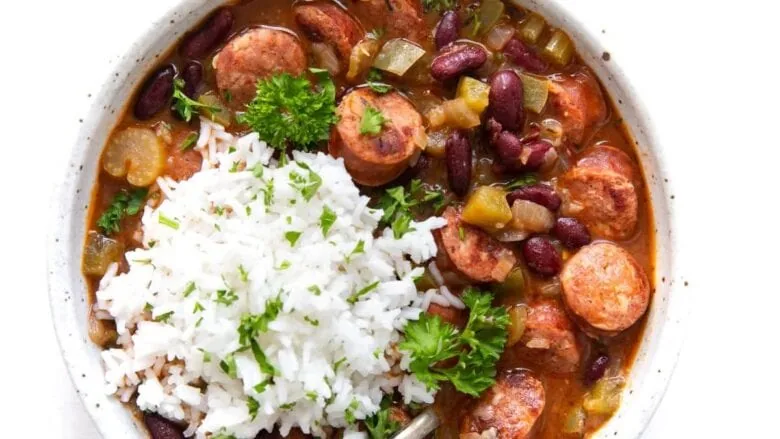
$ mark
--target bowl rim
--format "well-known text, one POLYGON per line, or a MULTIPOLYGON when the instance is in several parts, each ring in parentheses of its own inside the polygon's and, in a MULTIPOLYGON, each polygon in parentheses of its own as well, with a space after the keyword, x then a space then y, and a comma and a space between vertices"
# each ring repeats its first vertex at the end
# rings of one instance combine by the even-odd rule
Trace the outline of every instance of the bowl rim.
MULTIPOLYGON (((89 144, 104 144, 106 132, 110 132, 129 99, 120 99, 122 107, 116 109, 117 115, 110 114, 102 104, 115 102, 123 87, 114 78, 145 75, 158 57, 172 47, 171 27, 186 32, 210 12, 226 3, 209 0, 180 0, 142 31, 117 64, 95 97, 72 148, 64 177, 53 193, 46 257, 50 309, 59 347, 71 380, 83 404, 102 437, 109 439, 146 437, 128 410, 112 396, 104 394, 101 371, 99 351, 86 337, 84 290, 83 279, 74 278, 74 267, 80 277, 81 247, 86 230, 84 224, 93 185, 79 191, 81 182, 97 172, 95 158, 89 154, 89 144)), ((651 308, 662 307, 662 325, 651 329, 649 320, 638 350, 643 351, 648 343, 655 350, 645 358, 644 377, 640 382, 635 382, 637 359, 632 367, 628 386, 633 399, 629 405, 624 401, 618 411, 593 437, 603 439, 616 436, 638 438, 647 427, 668 386, 682 347, 692 301, 677 285, 683 282, 679 275, 679 254, 676 236, 672 231, 677 223, 668 195, 672 186, 667 176, 666 156, 663 138, 641 98, 642 92, 634 88, 617 61, 612 59, 607 67, 597 59, 605 51, 605 38, 579 20, 584 6, 570 0, 507 0, 540 13, 551 23, 562 28, 576 41, 577 51, 595 72, 613 100, 622 94, 621 115, 632 113, 637 124, 629 131, 642 142, 638 152, 647 184, 652 186, 652 204, 656 226, 656 290, 651 308), (659 274, 659 258, 665 261, 664 274, 659 274), (656 305, 660 290, 664 304, 656 305), (667 280, 662 284, 657 281, 663 276, 667 280), (654 173, 648 176, 649 163, 654 173), (585 59, 587 53, 593 59, 585 59)))

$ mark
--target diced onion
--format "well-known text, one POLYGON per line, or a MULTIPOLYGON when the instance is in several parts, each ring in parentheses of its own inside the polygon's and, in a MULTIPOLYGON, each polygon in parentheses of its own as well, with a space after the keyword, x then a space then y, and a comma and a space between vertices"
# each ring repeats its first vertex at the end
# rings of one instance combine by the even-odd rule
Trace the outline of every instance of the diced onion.
POLYGON ((556 147, 561 145, 562 141, 563 133, 563 128, 561 123, 557 120, 548 118, 543 120, 540 124, 541 128, 540 133, 540 137, 549 141, 552 145, 556 147))
POLYGON ((376 57, 373 64, 375 68, 389 72, 402 77, 425 53, 424 49, 414 43, 405 39, 398 38, 386 42, 379 53, 376 57))
POLYGON ((495 235, 495 238, 502 242, 519 242, 527 239, 530 235, 528 232, 510 229, 502 230, 495 235))
POLYGON ((554 226, 555 216, 545 207, 527 200, 515 200, 512 206, 512 220, 509 224, 513 230, 524 232, 527 234, 536 233, 546 233, 554 226))
POLYGON ((333 76, 339 75, 341 69, 339 61, 334 48, 330 45, 322 43, 312 43, 311 49, 317 64, 320 68, 324 68, 326 70, 333 76))
POLYGON ((487 47, 494 51, 498 51, 502 50, 515 34, 515 30, 513 27, 506 24, 500 24, 493 27, 487 34, 485 38, 485 43, 487 47))
POLYGON ((530 14, 522 23, 520 27, 520 35, 523 40, 532 44, 536 42, 544 30, 546 26, 545 20, 541 16, 534 14, 530 14))

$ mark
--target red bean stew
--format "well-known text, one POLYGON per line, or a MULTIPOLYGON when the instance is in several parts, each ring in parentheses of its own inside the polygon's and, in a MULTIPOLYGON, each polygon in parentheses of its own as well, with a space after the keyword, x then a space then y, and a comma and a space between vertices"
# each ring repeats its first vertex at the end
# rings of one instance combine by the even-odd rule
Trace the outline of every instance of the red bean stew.
MULTIPOLYGON (((654 251, 653 220, 646 183, 626 126, 593 72, 576 53, 570 37, 534 13, 499 0, 343 0, 343 4, 327 1, 248 0, 218 9, 167 53, 140 86, 107 143, 94 193, 83 270, 91 285, 91 299, 108 264, 116 260, 126 270, 122 252, 141 246, 140 213, 144 204, 155 205, 162 197, 154 181, 162 174, 183 181, 201 169, 201 155, 190 146, 196 141, 200 116, 210 118, 237 133, 259 131, 262 139, 290 145, 306 145, 344 159, 348 171, 364 193, 377 200, 391 188, 416 186, 436 195, 436 201, 412 212, 418 219, 439 214, 448 222, 436 235, 439 252, 435 262, 447 287, 456 294, 472 284, 494 291, 496 304, 506 307, 511 321, 495 384, 478 398, 463 395, 447 384, 439 392, 434 406, 444 421, 435 437, 561 438, 589 436, 615 412, 644 327, 644 318, 653 290, 654 251), (325 122, 325 136, 315 123, 281 137, 254 122, 248 107, 256 96, 258 82, 283 74, 313 78, 324 73, 309 68, 325 69, 335 83, 336 118, 325 122)), ((98 319, 90 306, 90 337, 100 347, 114 346, 117 336, 112 321, 98 319)), ((156 415, 143 415, 153 438, 183 437, 181 427, 156 415)), ((468 312, 433 304, 428 311, 462 328, 468 312)), ((391 415, 403 425, 419 408, 396 404, 391 415)), ((436 284, 438 275, 428 272, 419 282, 420 291, 436 284)))

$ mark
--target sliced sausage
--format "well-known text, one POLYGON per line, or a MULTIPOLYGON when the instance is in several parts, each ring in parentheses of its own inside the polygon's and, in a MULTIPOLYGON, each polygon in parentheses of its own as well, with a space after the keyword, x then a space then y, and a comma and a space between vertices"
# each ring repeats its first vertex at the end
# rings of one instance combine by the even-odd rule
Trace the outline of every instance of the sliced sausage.
POLYGON ((565 216, 574 217, 584 224, 593 236, 611 240, 621 240, 629 238, 635 230, 638 220, 638 205, 637 174, 629 158, 623 152, 611 147, 599 146, 594 148, 558 180, 557 185, 558 192, 562 199, 561 213, 565 216))
POLYGON ((602 241, 585 246, 567 261, 560 275, 563 293, 564 303, 577 322, 586 333, 594 337, 615 335, 636 323, 646 311, 650 300, 650 283, 643 269, 628 252, 615 244, 602 241))
POLYGON ((216 74, 217 84, 220 90, 230 92, 235 102, 240 104, 249 102, 256 94, 257 81, 279 73, 288 73, 294 76, 301 75, 306 68, 307 64, 305 53, 297 37, 290 33, 283 30, 262 27, 252 29, 235 37, 214 57, 213 64, 216 74))
POLYGON ((581 361, 581 349, 576 338, 573 325, 560 304, 553 300, 542 300, 528 304, 525 330, 521 339, 513 348, 517 350, 521 357, 538 366, 554 373, 570 373, 577 370, 581 361))
POLYGON ((465 439, 489 438, 508 439, 523 439, 528 437, 545 406, 545 393, 542 383, 525 370, 510 370, 501 372, 495 384, 478 400, 471 405, 467 414, 462 420, 460 438, 465 439))
POLYGON ((442 215, 447 221, 447 225, 435 232, 440 245, 455 267, 459 271, 476 282, 503 282, 517 261, 515 254, 504 244, 489 235, 485 232, 462 221, 461 217, 462 209, 449 206, 442 215))
POLYGON ((176 181, 181 181, 186 180, 202 169, 203 156, 200 152, 190 148, 183 151, 180 146, 192 132, 186 131, 182 131, 177 134, 168 150, 168 157, 166 163, 165 174, 176 181))
POLYGON ((330 44, 335 50, 343 66, 348 63, 353 46, 363 38, 364 32, 361 27, 344 9, 330 2, 317 2, 313 3, 306 3, 293 7, 296 21, 308 38, 313 42, 330 44))
POLYGON ((420 43, 424 42, 429 36, 426 24, 423 18, 423 8, 420 0, 366 0, 355 3, 358 5, 363 5, 368 16, 374 17, 381 21, 381 25, 386 31, 388 38, 406 38, 415 42, 420 43))
POLYGON ((334 157, 343 157, 347 169, 355 181, 366 186, 381 186, 399 177, 419 156, 426 137, 421 116, 410 102, 397 92, 380 95, 367 88, 361 88, 346 94, 336 111, 340 119, 332 131, 328 149, 334 157), (360 129, 365 112, 369 107, 380 112, 385 121, 378 135, 362 134, 360 129))
POLYGON ((584 68, 574 74, 554 77, 550 84, 550 100, 551 106, 563 128, 563 140, 572 144, 579 145, 585 140, 585 136, 591 129, 604 122, 607 116, 607 106, 599 84, 591 72, 584 68))

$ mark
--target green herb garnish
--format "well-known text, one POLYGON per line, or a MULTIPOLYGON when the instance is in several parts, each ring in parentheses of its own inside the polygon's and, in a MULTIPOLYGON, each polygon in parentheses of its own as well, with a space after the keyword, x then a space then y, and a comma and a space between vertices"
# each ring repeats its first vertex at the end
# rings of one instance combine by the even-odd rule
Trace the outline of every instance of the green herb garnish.
POLYGON ((193 115, 199 114, 201 109, 212 113, 217 113, 223 110, 216 106, 207 105, 192 99, 184 93, 185 83, 183 79, 178 78, 174 80, 173 107, 174 109, 185 122, 191 122, 193 115))
POLYGON ((470 310, 469 319, 465 328, 461 332, 452 324, 442 321, 440 317, 428 314, 422 314, 419 320, 409 322, 404 329, 405 337, 398 348, 411 354, 410 369, 421 382, 430 390, 438 389, 441 382, 450 381, 459 392, 477 397, 495 382, 496 364, 504 349, 507 337, 508 314, 504 306, 492 307, 493 295, 469 288, 461 298, 470 310), (440 367, 441 362, 452 358, 458 358, 458 363, 450 367, 440 367))
POLYGON ((185 151, 189 149, 194 146, 198 138, 199 137, 197 133, 193 132, 191 132, 184 140, 181 144, 179 148, 181 151, 185 151))
POLYGON ((525 174, 510 182, 506 184, 505 189, 510 190, 516 189, 527 186, 536 184, 539 181, 537 175, 530 173, 529 174, 525 174))
POLYGON ((236 294, 233 290, 228 289, 226 290, 216 290, 216 295, 215 303, 221 304, 225 306, 231 306, 234 302, 238 300, 238 296, 236 294))
POLYGON ((359 129, 360 135, 370 135, 374 136, 380 133, 384 124, 388 121, 378 109, 371 107, 366 107, 364 111, 359 129))
POLYGON ((325 205, 321 214, 320 219, 320 227, 323 233, 323 237, 327 236, 328 232, 336 220, 336 214, 329 206, 325 205))
POLYGON ((300 237, 302 233, 303 232, 293 231, 289 231, 284 234, 285 239, 289 242, 289 243, 291 247, 294 247, 300 237))
POLYGON ((119 233, 121 220, 126 216, 131 216, 137 214, 143 205, 146 197, 148 193, 147 189, 140 188, 130 191, 122 190, 115 195, 109 207, 103 213, 97 221, 97 226, 107 235, 119 233))
POLYGON ((166 216, 161 212, 158 212, 158 222, 161 224, 171 228, 175 230, 178 230, 180 226, 179 222, 166 216))
POLYGON ((347 298, 347 302, 351 304, 357 303, 361 298, 375 289, 379 286, 380 281, 376 281, 359 290, 347 298))
POLYGON ((390 402, 388 398, 384 398, 380 406, 380 410, 370 417, 364 420, 364 423, 371 439, 388 439, 391 437, 400 429, 401 425, 390 417, 390 402))
POLYGON ((239 117, 239 121, 249 126, 258 133, 260 138, 276 148, 285 149, 290 142, 297 149, 312 150, 317 142, 328 140, 330 136, 330 127, 338 121, 335 111, 335 86, 325 69, 309 69, 318 78, 319 90, 315 90, 310 81, 303 76, 294 77, 286 73, 280 74, 258 82, 256 98, 247 106, 247 111, 239 117))

